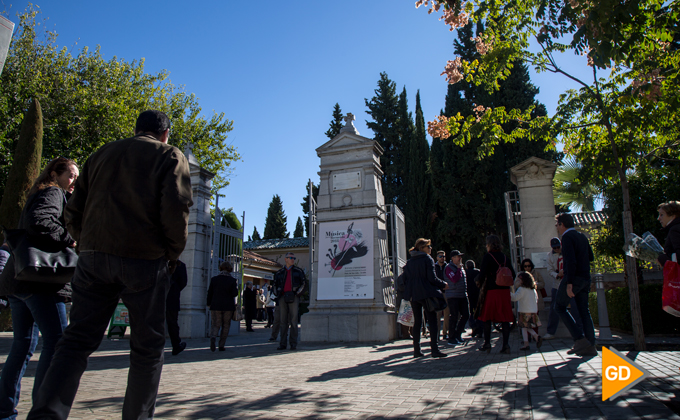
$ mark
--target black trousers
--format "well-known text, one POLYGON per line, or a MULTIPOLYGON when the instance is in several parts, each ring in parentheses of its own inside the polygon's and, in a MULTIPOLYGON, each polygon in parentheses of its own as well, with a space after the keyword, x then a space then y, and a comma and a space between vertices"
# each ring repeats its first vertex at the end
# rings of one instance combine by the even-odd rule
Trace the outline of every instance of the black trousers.
POLYGON ((166 316, 167 332, 170 338, 173 349, 177 348, 180 344, 181 340, 180 335, 180 331, 178 323, 178 319, 179 311, 171 309, 166 309, 166 316))
POLYGON ((460 338, 465 329, 465 325, 469 318, 470 314, 467 296, 462 298, 449 298, 447 301, 450 309, 449 328, 448 335, 449 333, 449 341, 453 338, 460 338))
POLYGON ((438 321, 436 311, 428 311, 424 309, 423 301, 413 301, 411 302, 414 315, 414 326, 413 339, 414 353, 420 352, 420 334, 415 331, 415 327, 422 325, 423 315, 424 314, 429 326, 430 334, 430 346, 432 352, 438 352, 438 321))

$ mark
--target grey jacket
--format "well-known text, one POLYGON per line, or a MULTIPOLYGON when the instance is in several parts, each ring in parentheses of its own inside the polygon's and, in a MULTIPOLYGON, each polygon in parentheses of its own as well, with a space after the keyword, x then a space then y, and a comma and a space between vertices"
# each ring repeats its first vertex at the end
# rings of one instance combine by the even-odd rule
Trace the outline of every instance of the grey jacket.
POLYGON ((465 270, 457 266, 451 262, 449 262, 444 271, 444 279, 450 287, 444 291, 447 299, 452 298, 467 298, 467 291, 466 274, 465 270))

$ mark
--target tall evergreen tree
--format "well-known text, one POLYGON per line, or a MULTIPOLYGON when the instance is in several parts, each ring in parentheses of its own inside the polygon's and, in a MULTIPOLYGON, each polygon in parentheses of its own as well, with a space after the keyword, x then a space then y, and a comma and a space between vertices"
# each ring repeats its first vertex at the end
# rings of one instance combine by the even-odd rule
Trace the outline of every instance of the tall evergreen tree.
POLYGON ((286 230, 287 217, 286 217, 284 212, 281 198, 275 193, 269 206, 266 220, 265 222, 264 235, 263 239, 273 239, 288 238, 289 234, 286 230))
MULTIPOLYGON (((396 125, 399 138, 399 146, 395 151, 394 156, 394 160, 391 167, 391 172, 394 176, 394 181, 396 196, 394 201, 400 209, 407 212, 407 208, 409 173, 409 152, 411 151, 414 133, 415 129, 412 115, 408 110, 408 105, 406 88, 404 87, 398 99, 397 108, 397 121, 396 125)), ((407 224, 407 233, 409 228, 407 224)))
POLYGON ((430 149, 426 135, 425 122, 422 110, 419 91, 416 93, 416 112, 415 129, 410 139, 408 151, 408 176, 406 184, 406 208, 405 212, 406 226, 406 238, 407 244, 413 244, 418 237, 431 237, 431 228, 430 224, 432 208, 431 197, 431 185, 428 170, 428 164, 430 149))
POLYGON ((256 226, 254 226, 254 228, 252 236, 252 240, 260 240, 262 239, 258 231, 256 226))
MULTIPOLYGON (((508 245, 504 192, 517 189, 510 181, 509 168, 532 156, 554 161, 559 160, 559 154, 551 151, 545 152, 546 143, 533 142, 520 138, 514 144, 506 143, 498 145, 491 157, 479 161, 477 150, 482 141, 478 137, 463 147, 455 146, 449 141, 441 142, 443 170, 438 176, 444 180, 442 186, 435 190, 437 204, 443 211, 437 227, 437 234, 446 249, 459 249, 477 260, 483 255, 486 235, 493 233, 504 237, 504 244, 508 245)), ((539 90, 531 83, 527 68, 522 62, 516 62, 508 78, 501 83, 499 90, 491 94, 470 82, 463 80, 453 85, 448 85, 444 115, 451 116, 459 113, 463 116, 481 115, 488 106, 526 109, 534 104, 534 112, 538 115, 546 115, 545 107, 534 100, 539 90)), ((455 53, 464 59, 472 61, 478 56, 473 40, 472 22, 458 30, 458 38, 454 43, 455 53)), ((435 186, 438 181, 431 170, 435 186)), ((478 33, 483 30, 482 25, 477 26, 478 33)))
MULTIPOLYGON (((307 236, 310 236, 308 231, 309 227, 309 183, 307 183, 306 188, 306 195, 301 203, 302 208, 303 212, 304 228, 307 236)), ((312 184, 312 192, 314 200, 316 201, 318 197, 319 193, 319 184, 312 184)))
POLYGON ((299 217, 298 217, 295 229, 293 235, 294 238, 299 238, 303 237, 304 233, 304 229, 302 221, 303 220, 299 217))
POLYGON ((372 117, 373 121, 367 121, 367 127, 374 132, 374 140, 385 150, 379 160, 383 171, 382 181, 384 198, 387 204, 395 204, 402 186, 397 167, 398 151, 401 146, 398 125, 398 98, 396 94, 396 85, 385 72, 381 72, 378 84, 378 88, 374 90, 375 95, 371 100, 365 99, 365 103, 368 108, 367 113, 372 117))
POLYGON ((340 107, 338 103, 336 103, 332 114, 333 118, 330 123, 330 128, 324 133, 329 139, 333 139, 337 135, 339 134, 340 130, 343 126, 343 115, 340 107))

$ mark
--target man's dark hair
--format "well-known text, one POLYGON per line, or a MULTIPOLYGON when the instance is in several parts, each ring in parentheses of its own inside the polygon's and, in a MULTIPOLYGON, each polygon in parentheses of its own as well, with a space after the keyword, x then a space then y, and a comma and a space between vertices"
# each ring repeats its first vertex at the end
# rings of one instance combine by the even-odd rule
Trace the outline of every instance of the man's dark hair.
POLYGON ((141 113, 138 117, 136 122, 135 131, 137 133, 151 133, 155 136, 158 137, 170 128, 170 121, 166 114, 157 110, 148 110, 141 113))
POLYGON ((467 269, 474 269, 475 267, 475 262, 472 260, 467 260, 465 264, 467 269))
POLYGON ((568 228, 573 228, 575 225, 573 218, 570 213, 560 213, 555 216, 555 219, 557 223, 561 223, 565 228, 570 229, 568 228))

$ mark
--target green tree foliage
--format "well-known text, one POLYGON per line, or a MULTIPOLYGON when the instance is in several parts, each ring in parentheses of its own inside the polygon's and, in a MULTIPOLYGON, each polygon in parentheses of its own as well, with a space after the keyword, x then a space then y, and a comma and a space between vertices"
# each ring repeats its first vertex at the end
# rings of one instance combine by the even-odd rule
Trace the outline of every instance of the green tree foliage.
POLYGON ((343 115, 340 107, 338 103, 336 103, 332 114, 333 118, 330 123, 330 128, 324 134, 330 139, 332 139, 339 134, 340 130, 343 126, 343 115))
POLYGON ((204 117, 196 97, 170 82, 169 73, 165 70, 155 74, 144 73, 144 60, 127 62, 114 56, 110 61, 104 59, 98 46, 93 52, 85 46, 73 56, 66 47, 60 48, 56 45, 57 33, 45 29, 45 25, 38 21, 39 12, 31 6, 19 16, 19 23, 8 52, 4 70, 0 78, 0 120, 4 121, 0 129, 0 194, 4 191, 23 116, 32 98, 37 98, 41 103, 44 120, 42 164, 57 156, 69 157, 82 164, 92 152, 107 142, 131 136, 137 115, 145 109, 159 109, 170 117, 172 125, 170 143, 182 149, 189 142, 194 144, 193 152, 203 167, 216 174, 212 186, 217 190, 228 184, 229 167, 232 161, 240 159, 235 147, 227 142, 227 134, 232 130, 233 122, 224 118, 224 113, 216 113, 209 117, 204 117))
POLYGON ((10 229, 16 229, 20 216, 27 199, 27 194, 41 170, 41 161, 43 133, 43 121, 40 103, 36 98, 30 104, 27 112, 22 122, 20 134, 13 157, 13 163, 9 171, 5 190, 0 205, 0 225, 10 229))
MULTIPOLYGON (((441 214, 437 229, 438 239, 437 246, 446 249, 459 249, 475 260, 479 260, 485 251, 485 237, 492 233, 499 235, 508 244, 504 192, 517 189, 510 180, 509 169, 532 156, 554 161, 560 157, 558 153, 545 150, 548 145, 546 141, 531 141, 525 137, 519 137, 512 143, 504 143, 493 146, 493 154, 480 161, 478 151, 484 141, 484 133, 470 138, 470 142, 463 144, 436 140, 433 144, 439 151, 441 163, 433 163, 433 183, 441 214)), ((506 79, 500 82, 500 89, 495 92, 488 92, 470 81, 464 81, 448 86, 444 116, 460 115, 476 119, 481 118, 486 109, 498 107, 528 110, 545 115, 545 108, 534 99, 539 90, 531 83, 527 67, 517 61, 506 79)), ((473 42, 472 21, 458 31, 458 36, 454 44, 455 54, 473 62, 479 55, 473 42)), ((484 27, 478 24, 477 31, 482 32, 484 27)), ((509 121, 504 124, 509 126, 517 123, 509 121)))
POLYGON ((299 216, 298 218, 295 229, 293 235, 294 238, 300 238, 304 236, 304 229, 302 220, 299 216))
POLYGON ((281 197, 275 194, 272 199, 269 206, 267 216, 265 223, 264 234, 263 239, 273 239, 288 238, 289 234, 286 230, 287 217, 286 217, 284 212, 281 197))
MULTIPOLYGON (((307 183, 306 188, 306 195, 301 203, 303 215, 305 234, 309 237, 309 230, 308 232, 309 226, 309 183, 307 183)), ((312 192, 314 200, 316 201, 318 197, 319 193, 319 184, 312 184, 312 192)))
POLYGON ((573 208, 577 211, 589 212, 594 211, 596 201, 600 193, 599 188, 591 182, 586 182, 582 181, 582 165, 573 159, 567 159, 557 168, 553 180, 554 188, 553 186, 554 200, 555 204, 566 206, 568 208, 573 208))
POLYGON ((221 226, 227 226, 233 229, 242 230, 242 225, 237 215, 233 211, 233 207, 228 209, 222 209, 221 211, 223 216, 221 222, 221 226))
POLYGON ((404 177, 406 184, 406 207, 404 212, 406 228, 406 244, 413 244, 417 238, 422 237, 432 238, 431 222, 432 206, 431 182, 428 170, 428 161, 430 157, 430 147, 427 141, 425 123, 421 105, 420 92, 416 93, 416 110, 415 127, 410 137, 408 148, 408 177, 404 177))
POLYGON ((257 240, 261 240, 262 239, 258 231, 256 226, 254 226, 253 234, 252 235, 252 239, 253 241, 257 240))
POLYGON ((375 95, 371 100, 365 99, 365 103, 368 108, 367 113, 372 117, 373 121, 367 121, 367 127, 374 132, 374 139, 383 149, 383 154, 380 158, 381 167, 384 173, 382 177, 383 192, 386 204, 397 204, 399 196, 402 192, 403 181, 400 175, 401 153, 403 152, 398 123, 399 118, 398 99, 396 92, 396 85, 385 72, 381 72, 378 84, 378 88, 374 90, 375 95))

